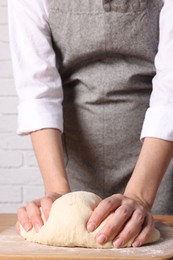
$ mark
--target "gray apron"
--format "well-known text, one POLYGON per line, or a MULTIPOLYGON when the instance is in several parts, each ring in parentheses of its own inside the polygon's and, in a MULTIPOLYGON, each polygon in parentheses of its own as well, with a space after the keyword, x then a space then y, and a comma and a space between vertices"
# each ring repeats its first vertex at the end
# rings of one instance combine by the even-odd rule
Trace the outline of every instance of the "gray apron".
MULTIPOLYGON (((115 193, 122 193, 132 173, 141 148, 140 134, 145 113, 149 105, 149 99, 152 87, 152 79, 155 74, 154 59, 158 48, 159 16, 162 5, 162 0, 51 0, 49 8, 49 21, 52 34, 52 40, 57 59, 58 68, 62 78, 64 94, 63 108, 64 122, 64 132, 63 136, 66 168, 72 190, 86 190, 94 192, 104 198, 115 193)), ((166 194, 164 186, 154 208, 154 213, 173 213, 173 205, 167 201, 167 195, 163 200, 163 189, 166 194)), ((164 177, 172 181, 172 170, 164 177)))

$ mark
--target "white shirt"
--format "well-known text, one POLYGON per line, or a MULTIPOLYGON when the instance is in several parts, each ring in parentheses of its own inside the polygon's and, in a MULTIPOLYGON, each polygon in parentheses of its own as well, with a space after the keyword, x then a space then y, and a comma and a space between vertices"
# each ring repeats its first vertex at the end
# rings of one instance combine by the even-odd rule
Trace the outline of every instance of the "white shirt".
MULTIPOLYGON (((27 134, 33 131, 45 128, 56 128, 63 131, 63 124, 62 105, 63 95, 61 79, 60 75, 56 66, 55 57, 55 53, 52 46, 48 21, 49 14, 48 11, 48 0, 36 0, 32 1, 24 0, 8 0, 9 12, 9 29, 13 68, 17 91, 19 97, 18 116, 18 126, 17 133, 22 135, 27 134)), ((164 4, 160 16, 160 37, 157 55, 155 59, 156 75, 153 80, 153 89, 150 100, 150 107, 147 109, 141 135, 141 139, 145 137, 154 137, 163 139, 173 141, 173 0, 163 0, 164 4)))

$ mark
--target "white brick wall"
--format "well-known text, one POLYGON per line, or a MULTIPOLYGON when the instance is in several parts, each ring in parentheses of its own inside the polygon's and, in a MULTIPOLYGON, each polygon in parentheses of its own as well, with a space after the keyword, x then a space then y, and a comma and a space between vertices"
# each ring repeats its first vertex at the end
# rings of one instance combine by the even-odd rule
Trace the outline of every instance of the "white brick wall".
POLYGON ((15 90, 11 62, 10 51, 9 46, 7 8, 7 0, 0 0, 0 213, 15 213, 20 205, 25 204, 26 202, 43 195, 44 191, 40 173, 32 150, 31 142, 29 137, 20 137, 16 135, 17 121, 17 98, 15 90))

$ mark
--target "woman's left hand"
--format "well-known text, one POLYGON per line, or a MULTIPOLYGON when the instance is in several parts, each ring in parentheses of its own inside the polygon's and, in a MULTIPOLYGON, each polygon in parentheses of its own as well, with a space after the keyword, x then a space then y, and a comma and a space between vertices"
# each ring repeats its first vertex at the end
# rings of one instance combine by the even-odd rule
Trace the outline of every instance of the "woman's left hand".
POLYGON ((112 213, 110 217, 102 229, 100 230, 96 236, 96 241, 100 244, 104 244, 108 241, 112 240, 114 247, 118 248, 122 247, 132 238, 137 234, 138 234, 133 242, 132 247, 138 247, 145 243, 150 236, 152 231, 154 227, 154 221, 149 209, 142 201, 134 199, 129 198, 121 194, 117 194, 109 197, 101 201, 95 209, 92 214, 87 224, 87 230, 91 232, 95 230, 108 215, 112 213))

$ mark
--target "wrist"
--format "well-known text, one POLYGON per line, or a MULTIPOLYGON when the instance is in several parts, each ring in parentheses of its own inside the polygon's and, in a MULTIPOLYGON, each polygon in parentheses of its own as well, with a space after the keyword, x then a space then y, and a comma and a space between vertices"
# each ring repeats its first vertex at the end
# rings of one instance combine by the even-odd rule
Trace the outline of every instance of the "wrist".
POLYGON ((71 191, 45 191, 45 196, 48 197, 55 197, 56 198, 64 195, 70 192, 71 191))
POLYGON ((151 176, 149 173, 141 170, 142 171, 135 171, 132 176, 128 183, 124 192, 124 195, 128 197, 139 201, 143 204, 149 209, 151 209, 153 205, 157 191, 159 185, 158 183, 154 181, 154 183, 150 180, 151 176))
POLYGON ((124 195, 124 196, 134 200, 138 202, 148 210, 150 211, 151 209, 153 204, 153 200, 149 201, 151 200, 147 200, 140 194, 135 193, 131 192, 125 190, 124 195))
POLYGON ((53 181, 52 179, 51 182, 48 182, 48 180, 45 184, 45 193, 46 195, 50 193, 56 193, 62 195, 66 194, 67 193, 71 192, 71 191, 68 181, 65 179, 61 179, 60 181, 60 178, 53 181))
POLYGON ((67 175, 65 170, 63 154, 63 150, 61 137, 61 133, 56 129, 52 129, 48 128, 50 129, 43 129, 32 133, 31 135, 33 146, 38 163, 42 176, 45 188, 46 195, 48 193, 54 192, 60 194, 64 194, 70 191, 67 175))
POLYGON ((173 143, 159 139, 153 138, 146 138, 144 141, 137 163, 135 167, 132 175, 129 181, 125 190, 124 195, 141 201, 143 203, 150 209, 153 205, 158 188, 165 173, 170 161, 172 157, 173 143))

